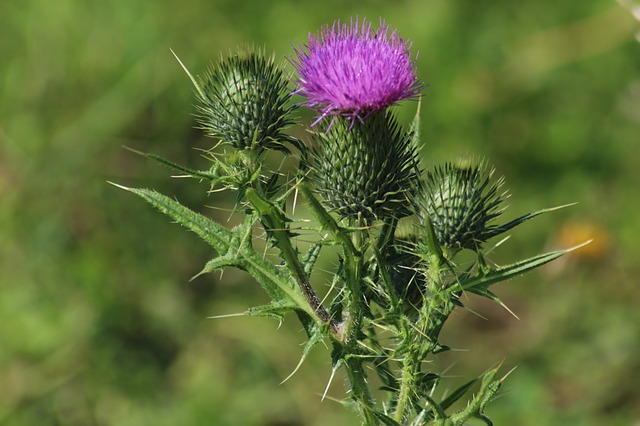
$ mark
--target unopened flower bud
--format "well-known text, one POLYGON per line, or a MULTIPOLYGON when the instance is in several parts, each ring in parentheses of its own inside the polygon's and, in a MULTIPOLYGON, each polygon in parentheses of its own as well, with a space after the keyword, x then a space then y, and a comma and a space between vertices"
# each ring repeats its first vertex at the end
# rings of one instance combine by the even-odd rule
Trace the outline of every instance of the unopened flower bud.
POLYGON ((492 183, 493 169, 486 170, 484 163, 472 164, 468 163, 456 165, 449 163, 435 169, 427 174, 426 183, 423 194, 420 198, 420 215, 429 218, 436 234, 438 241, 442 246, 451 249, 462 249, 479 250, 482 244, 497 234, 498 226, 492 224, 493 220, 503 212, 502 202, 507 198, 506 192, 499 192, 504 182, 502 178, 492 183))
POLYGON ((314 152, 311 166, 316 190, 327 205, 342 217, 359 218, 367 220, 392 216, 401 217, 409 214, 412 200, 419 184, 419 174, 416 148, 410 134, 401 130, 390 113, 379 112, 362 121, 353 121, 340 117, 325 121, 323 127, 330 127, 317 133, 315 139, 317 148, 314 152))
POLYGON ((291 123, 290 115, 294 107, 289 105, 291 91, 288 87, 288 81, 282 70, 274 64, 273 58, 265 58, 261 53, 251 52, 231 56, 209 70, 205 76, 198 94, 198 120, 202 128, 207 134, 238 149, 274 149, 288 151, 283 144, 288 138, 282 133, 283 129, 291 123))

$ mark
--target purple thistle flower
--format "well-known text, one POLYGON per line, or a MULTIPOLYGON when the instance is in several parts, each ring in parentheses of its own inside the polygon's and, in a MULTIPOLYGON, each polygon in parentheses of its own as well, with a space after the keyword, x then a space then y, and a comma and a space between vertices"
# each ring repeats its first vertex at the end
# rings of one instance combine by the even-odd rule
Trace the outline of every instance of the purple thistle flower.
POLYGON ((409 53, 410 44, 403 41, 394 29, 389 34, 389 28, 383 20, 376 31, 372 31, 370 23, 363 20, 361 26, 357 19, 348 25, 336 21, 331 28, 325 26, 317 37, 309 33, 306 51, 299 46, 296 50, 297 60, 293 63, 299 74, 297 93, 307 98, 303 105, 320 110, 321 114, 314 124, 329 115, 340 115, 350 119, 362 119, 373 112, 382 110, 404 99, 415 97, 421 91, 422 83, 417 79, 415 65, 409 53))

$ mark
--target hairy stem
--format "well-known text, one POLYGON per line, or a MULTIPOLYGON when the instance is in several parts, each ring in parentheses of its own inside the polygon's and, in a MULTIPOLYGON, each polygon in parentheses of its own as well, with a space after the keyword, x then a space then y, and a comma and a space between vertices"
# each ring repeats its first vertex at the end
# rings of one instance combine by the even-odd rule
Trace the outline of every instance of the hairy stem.
MULTIPOLYGON (((414 350, 406 354, 403 360, 400 381, 400 386, 397 398, 397 402, 394 416, 394 420, 399 423, 402 424, 404 418, 405 418, 407 406, 411 399, 411 393, 414 387, 417 370, 417 366, 419 366, 419 362, 416 358, 418 352, 414 350)), ((412 335, 415 333, 405 329, 404 332, 412 335)))
POLYGON ((419 319, 415 325, 404 321, 402 333, 409 340, 408 351, 404 355, 400 375, 400 384, 394 418, 398 423, 402 423, 410 409, 410 404, 414 396, 415 382, 419 375, 421 367, 421 361, 427 356, 439 350, 441 346, 438 342, 438 338, 443 325, 455 307, 451 300, 452 294, 450 289, 444 287, 442 280, 442 257, 441 252, 432 249, 431 254, 426 260, 428 273, 425 274, 425 287, 426 292, 420 312, 419 319))
POLYGON ((374 402, 370 392, 369 386, 366 377, 366 373, 364 372, 362 359, 352 355, 344 357, 345 367, 351 390, 351 399, 355 402, 359 412, 364 420, 364 425, 370 426, 374 426, 379 423, 374 414, 374 402))
POLYGON ((345 350, 344 355, 345 365, 351 388, 352 398, 357 405, 365 420, 365 425, 374 425, 378 424, 373 412, 373 399, 371 395, 364 369, 364 359, 359 356, 360 349, 359 345, 362 334, 362 323, 366 309, 366 302, 362 291, 363 281, 362 275, 364 267, 362 254, 368 242, 368 231, 364 228, 365 223, 361 218, 351 223, 355 229, 352 239, 357 254, 348 259, 349 253, 345 253, 346 290, 348 291, 347 308, 348 315, 343 325, 344 338, 343 342, 345 350))

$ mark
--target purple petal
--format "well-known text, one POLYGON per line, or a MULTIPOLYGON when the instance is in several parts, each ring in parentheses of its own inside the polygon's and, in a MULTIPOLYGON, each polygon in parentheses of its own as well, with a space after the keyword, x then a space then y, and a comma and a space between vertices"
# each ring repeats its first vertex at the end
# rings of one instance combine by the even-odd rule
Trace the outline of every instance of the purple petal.
POLYGON ((373 31, 369 22, 352 20, 349 25, 336 21, 332 27, 325 26, 316 37, 310 33, 305 50, 299 46, 296 50, 297 60, 293 63, 299 73, 297 93, 307 98, 304 104, 320 111, 320 119, 329 115, 340 115, 352 118, 362 118, 376 111, 382 110, 402 100, 417 96, 422 86, 416 75, 415 63, 411 58, 409 50, 410 45, 402 40, 395 31, 382 22, 377 30, 373 31))

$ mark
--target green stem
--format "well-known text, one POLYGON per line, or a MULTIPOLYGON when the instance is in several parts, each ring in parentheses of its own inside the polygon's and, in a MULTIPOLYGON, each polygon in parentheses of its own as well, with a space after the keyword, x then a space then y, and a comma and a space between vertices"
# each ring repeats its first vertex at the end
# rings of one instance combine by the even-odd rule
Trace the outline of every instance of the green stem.
POLYGON ((352 241, 349 237, 345 230, 341 228, 335 220, 324 208, 305 183, 301 182, 298 186, 299 191, 306 199, 312 211, 324 229, 328 230, 341 245, 345 251, 345 256, 356 254, 357 250, 352 241))
POLYGON ((416 369, 419 364, 418 360, 416 359, 417 351, 413 350, 405 355, 402 366, 400 382, 400 387, 397 399, 397 403, 394 415, 394 420, 402 425, 407 407, 411 399, 411 392, 414 387, 417 370, 416 369))
POLYGON ((357 350, 357 343, 363 316, 364 316, 364 304, 362 288, 362 271, 364 267, 362 254, 367 235, 363 228, 364 224, 362 220, 358 218, 357 222, 352 220, 351 226, 356 229, 353 232, 353 246, 356 247, 357 255, 349 256, 349 253, 345 252, 345 279, 347 288, 349 295, 347 302, 347 308, 348 316, 344 325, 344 341, 346 346, 353 351, 357 350))
POLYGON ((402 333, 409 341, 406 346, 408 349, 404 356, 401 372, 400 385, 394 419, 401 424, 409 409, 415 387, 415 382, 420 372, 420 361, 441 347, 437 340, 444 323, 455 307, 451 300, 451 291, 442 286, 441 271, 443 258, 442 253, 433 249, 427 267, 428 273, 425 277, 427 290, 417 323, 413 324, 404 321, 402 333))
POLYGON ((338 333, 333 334, 337 341, 333 344, 340 346, 341 359, 344 364, 351 389, 351 398, 358 408, 366 425, 377 425, 378 421, 374 413, 374 402, 368 386, 366 375, 363 366, 363 360, 360 356, 359 342, 366 301, 363 298, 362 288, 363 258, 363 248, 367 246, 368 234, 364 227, 363 221, 359 220, 356 228, 351 237, 326 210, 316 198, 312 192, 304 183, 299 183, 299 190, 323 228, 329 232, 342 246, 344 259, 343 260, 345 288, 348 292, 346 309, 347 315, 345 321, 340 325, 338 333))
MULTIPOLYGON (((361 282, 362 254, 359 246, 355 245, 346 230, 339 226, 335 219, 331 216, 316 198, 310 189, 302 182, 299 185, 299 191, 306 199, 313 213, 319 221, 321 226, 326 230, 339 242, 343 249, 344 263, 344 277, 347 288, 350 292, 351 296, 348 300, 347 305, 348 316, 345 322, 336 327, 334 337, 347 346, 349 350, 355 350, 358 345, 352 345, 346 341, 355 337, 357 343, 357 331, 361 322, 361 307, 357 302, 364 303, 361 299, 361 282)), ((353 238, 356 239, 360 238, 360 236, 353 238)))
POLYGON ((364 418, 366 425, 377 425, 378 422, 374 414, 374 402, 367 381, 363 359, 359 355, 361 351, 359 345, 362 333, 361 329, 366 307, 366 302, 363 298, 362 287, 363 283, 362 276, 364 267, 362 254, 368 242, 368 232, 364 227, 365 223, 361 218, 350 225, 356 225, 353 234, 353 245, 356 249, 355 254, 349 258, 345 249, 345 274, 346 288, 349 293, 347 304, 348 315, 343 325, 343 331, 344 359, 351 388, 352 398, 357 405, 364 418))
POLYGON ((286 265, 291 271, 297 282, 304 297, 320 322, 329 324, 331 330, 334 334, 338 332, 338 327, 326 310, 312 287, 291 243, 290 236, 286 225, 286 221, 282 214, 272 203, 260 196, 254 188, 247 188, 246 193, 247 198, 260 215, 263 225, 271 234, 276 241, 286 265))
POLYGON ((352 355, 344 357, 345 367, 347 372, 347 376, 351 387, 351 398, 356 404, 361 415, 364 419, 364 425, 371 426, 379 425, 379 423, 374 413, 374 402, 370 392, 365 373, 363 369, 363 363, 361 359, 356 356, 352 355))

